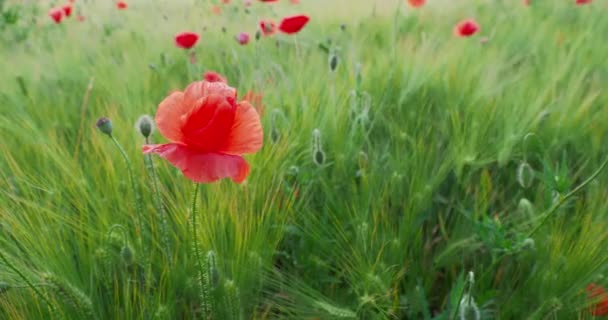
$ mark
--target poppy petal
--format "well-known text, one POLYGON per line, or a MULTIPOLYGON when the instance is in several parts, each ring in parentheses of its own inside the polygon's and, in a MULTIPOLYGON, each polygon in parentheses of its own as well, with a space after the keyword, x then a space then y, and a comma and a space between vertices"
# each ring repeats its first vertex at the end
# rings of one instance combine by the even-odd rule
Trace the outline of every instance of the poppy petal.
POLYGON ((218 153, 203 153, 195 151, 181 144, 169 143, 171 144, 149 145, 144 145, 142 149, 145 154, 155 153, 168 161, 173 165, 181 170, 185 177, 197 183, 209 183, 217 181, 223 178, 231 178, 234 182, 239 183, 243 182, 249 174, 250 168, 248 164, 243 157, 218 153))
POLYGON ((231 101, 227 100, 224 96, 213 94, 201 99, 199 106, 191 111, 185 120, 182 129, 184 136, 184 142, 192 148, 202 152, 210 152, 217 151, 225 142, 234 123, 237 106, 231 101))
POLYGON ((236 100, 236 89, 232 88, 223 82, 218 82, 198 81, 191 84, 185 89, 184 94, 184 103, 188 105, 192 105, 198 100, 208 95, 216 94, 219 95, 236 100))
POLYGON ((174 142, 183 142, 183 137, 182 129, 183 121, 183 116, 189 112, 192 106, 184 103, 184 94, 178 91, 174 91, 160 103, 156 114, 155 121, 160 132, 165 138, 174 142))
POLYGON ((263 132, 260 118, 257 112, 248 101, 243 101, 238 104, 235 117, 234 122, 229 135, 220 151, 229 154, 238 155, 257 152, 262 147, 263 141, 263 132))

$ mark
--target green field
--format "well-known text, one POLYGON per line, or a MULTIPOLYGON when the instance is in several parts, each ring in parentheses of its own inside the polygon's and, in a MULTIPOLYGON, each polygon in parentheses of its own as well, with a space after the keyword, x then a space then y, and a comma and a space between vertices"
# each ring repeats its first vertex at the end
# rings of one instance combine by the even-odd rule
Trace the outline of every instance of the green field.
MULTIPOLYGON (((253 0, 247 11, 241 0, 223 4, 218 0, 131 0, 125 10, 117 10, 115 0, 75 0, 71 17, 54 24, 48 10, 68 1, 0 1, 0 319, 228 319, 460 319, 594 319, 608 313, 608 277, 608 170, 603 170, 608 161, 608 3, 600 0, 577 6, 574 0, 532 0, 529 6, 518 0, 428 0, 425 6, 413 9, 406 0, 301 0, 299 5, 286 0, 269 3, 253 0), (243 184, 227 179, 198 185, 161 157, 142 154, 145 137, 134 127, 141 114, 154 117, 161 102, 174 91, 201 80, 207 70, 222 74, 241 100, 249 92, 263 125, 264 145, 257 153, 244 155, 252 170, 243 184), (256 37, 261 19, 279 20, 292 14, 307 14, 311 21, 298 33, 256 37), (201 34, 198 42, 190 51, 175 47, 174 36, 184 30, 201 34), (456 37, 453 26, 465 19, 474 19, 481 29, 470 37, 456 37), (112 138, 95 128, 99 117, 108 117, 113 124, 112 138), (242 31, 251 34, 250 43, 240 46, 234 37, 242 31)), ((168 141, 157 129, 149 139, 157 144, 168 141)))

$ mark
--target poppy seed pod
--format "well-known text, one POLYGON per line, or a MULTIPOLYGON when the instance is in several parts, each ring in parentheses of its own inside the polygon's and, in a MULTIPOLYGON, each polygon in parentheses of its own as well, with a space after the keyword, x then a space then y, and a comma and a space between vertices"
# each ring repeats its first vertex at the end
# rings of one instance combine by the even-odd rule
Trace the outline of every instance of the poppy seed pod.
POLYGON ((96 127, 103 133, 111 137, 112 135, 113 127, 112 123, 110 119, 106 117, 100 117, 96 122, 96 127))
POLYGON ((151 116, 147 115, 143 115, 138 118, 138 119, 136 123, 136 129, 146 138, 147 138, 151 135, 154 130, 154 122, 151 116))

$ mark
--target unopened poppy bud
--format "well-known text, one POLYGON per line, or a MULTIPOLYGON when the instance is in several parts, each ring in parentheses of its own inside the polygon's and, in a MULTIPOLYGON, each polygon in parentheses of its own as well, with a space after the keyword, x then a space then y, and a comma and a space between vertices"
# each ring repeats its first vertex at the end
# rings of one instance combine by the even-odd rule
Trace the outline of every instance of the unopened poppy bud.
POLYGON ((358 90, 361 86, 362 82, 362 67, 361 63, 357 63, 355 66, 356 82, 356 87, 358 90))
POLYGON ((133 263, 134 257, 133 250, 127 245, 125 245, 121 250, 120 254, 123 261, 126 265, 132 265, 133 263))
POLYGON ((320 166, 321 164, 322 166, 325 160, 325 155, 323 151, 319 149, 314 151, 313 158, 314 163, 320 166))
POLYGON ((136 123, 136 129, 146 138, 147 138, 151 135, 154 130, 154 122, 150 115, 143 115, 138 118, 138 119, 136 123))
POLYGON ((217 288, 219 284, 220 280, 220 276, 216 261, 216 256, 214 251, 209 251, 207 254, 207 269, 209 280, 211 284, 214 288, 217 288))
POLYGON ((103 133, 111 137, 112 135, 113 126, 111 120, 105 117, 102 117, 97 120, 96 125, 99 130, 103 133))
POLYGON ((518 182, 522 188, 526 188, 530 187, 533 181, 534 177, 534 171, 530 165, 525 161, 522 161, 519 166, 516 173, 518 182))
POLYGON ((469 294, 465 294, 462 298, 460 302, 460 320, 479 320, 481 317, 480 311, 475 302, 473 298, 469 294))
POLYGON ((341 30, 344 31, 346 30, 346 25, 345 24, 341 24, 340 27, 341 30))
POLYGON ((524 198, 522 198, 519 202, 518 206, 518 210, 519 212, 528 216, 529 216, 533 215, 535 210, 532 204, 528 199, 524 198))
POLYGON ((337 55, 333 54, 331 55, 330 56, 329 61, 330 71, 334 72, 337 67, 338 63, 338 59, 337 55))
POLYGON ((276 127, 272 127, 271 132, 270 138, 271 136, 271 142, 275 144, 279 141, 280 137, 280 133, 276 127))
POLYGON ((258 31, 256 31, 255 36, 256 41, 260 39, 261 37, 261 33, 258 29, 258 31))

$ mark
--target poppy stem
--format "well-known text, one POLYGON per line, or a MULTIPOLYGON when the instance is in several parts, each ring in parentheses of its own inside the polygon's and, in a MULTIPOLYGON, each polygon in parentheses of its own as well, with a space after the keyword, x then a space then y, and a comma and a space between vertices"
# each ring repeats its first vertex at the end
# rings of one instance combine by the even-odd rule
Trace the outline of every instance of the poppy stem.
POLYGON ((28 278, 17 268, 10 262, 1 250, 0 251, 0 258, 4 263, 7 267, 14 271, 17 275, 23 279, 23 280, 27 285, 29 287, 44 301, 46 302, 51 310, 53 309, 53 305, 52 304, 28 278))
POLYGON ((201 262, 201 256, 198 243, 197 236, 196 213, 196 207, 198 196, 198 192, 200 184, 195 182, 195 188, 193 192, 192 204, 191 211, 192 238, 193 246, 196 262, 196 266, 198 267, 199 275, 200 288, 201 292, 201 297, 205 296, 202 291, 204 290, 205 286, 204 279, 203 275, 205 274, 202 267, 201 262))
POLYGON ((579 192, 595 179, 605 168, 608 164, 608 156, 601 164, 599 168, 588 178, 575 188, 564 196, 548 210, 544 217, 538 225, 528 234, 527 238, 531 238, 547 221, 552 215, 556 211, 566 202, 572 197, 579 192))
MULTIPOLYGON (((166 258, 170 265, 170 251, 167 218, 167 214, 163 203, 158 184, 158 179, 155 168, 153 160, 151 155, 146 155, 148 169, 151 175, 154 195, 155 200, 157 208, 158 217, 160 221, 160 232, 161 242, 165 248, 165 252, 166 258)), ((145 137, 146 144, 150 144, 149 138, 145 137)))
POLYGON ((139 240, 140 247, 142 245, 141 236, 142 231, 143 233, 142 220, 142 207, 141 198, 137 190, 134 178, 131 162, 127 154, 120 144, 112 134, 110 137, 120 152, 126 163, 130 184, 134 196, 136 215, 138 232, 137 233, 139 240))

